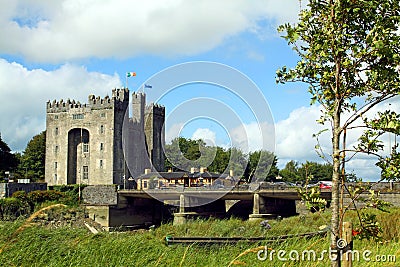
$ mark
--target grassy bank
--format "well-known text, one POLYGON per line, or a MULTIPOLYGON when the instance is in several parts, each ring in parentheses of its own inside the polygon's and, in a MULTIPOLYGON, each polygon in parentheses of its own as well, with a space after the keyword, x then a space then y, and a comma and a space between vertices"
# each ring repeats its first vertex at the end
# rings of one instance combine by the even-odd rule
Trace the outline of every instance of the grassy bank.
MULTIPOLYGON (((163 225, 153 231, 143 230, 132 232, 122 232, 91 234, 86 228, 64 226, 53 228, 29 224, 24 220, 0 223, 0 262, 2 266, 230 266, 329 266, 329 260, 327 255, 323 261, 303 260, 297 261, 289 260, 283 263, 276 255, 263 261, 256 258, 259 250, 264 248, 265 243, 250 243, 241 242, 235 245, 220 245, 202 246, 194 244, 186 246, 180 245, 165 246, 165 235, 186 236, 213 236, 217 237, 236 236, 272 236, 317 231, 319 226, 329 224, 329 214, 325 213, 321 216, 317 214, 310 214, 306 216, 288 218, 281 221, 271 221, 271 230, 265 230, 256 222, 241 221, 237 219, 223 220, 197 220, 181 226, 163 225)), ((367 262, 361 258, 359 262, 355 262, 353 266, 398 266, 400 262, 399 250, 400 246, 398 228, 400 224, 400 210, 393 209, 390 214, 379 213, 381 224, 384 230, 382 242, 354 240, 354 249, 362 251, 367 249, 371 251, 370 257, 371 261, 367 262), (384 263, 375 261, 377 255, 397 255, 397 263, 389 262, 384 263)), ((298 238, 285 241, 267 244, 268 254, 273 251, 284 250, 288 253, 285 257, 289 259, 289 253, 294 250, 300 253, 306 250, 315 250, 318 259, 323 249, 328 249, 328 237, 316 237, 310 239, 298 238)), ((347 218, 352 221, 357 215, 353 212, 347 218)), ((295 257, 294 252, 290 256, 295 257)))

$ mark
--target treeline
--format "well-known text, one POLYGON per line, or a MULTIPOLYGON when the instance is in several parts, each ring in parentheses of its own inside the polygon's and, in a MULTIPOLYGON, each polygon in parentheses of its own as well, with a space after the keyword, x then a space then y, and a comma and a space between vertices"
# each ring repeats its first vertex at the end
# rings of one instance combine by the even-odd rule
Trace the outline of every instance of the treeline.
POLYGON ((184 170, 188 170, 192 167, 198 168, 207 166, 207 170, 211 172, 222 173, 226 173, 233 169, 235 175, 239 175, 248 182, 253 180, 262 181, 274 181, 279 180, 287 182, 297 183, 314 182, 332 179, 332 165, 328 163, 324 164, 308 161, 304 163, 299 163, 293 160, 288 162, 283 169, 279 170, 277 166, 278 162, 278 158, 274 153, 262 150, 251 152, 247 154, 236 148, 225 149, 221 147, 207 146, 203 140, 194 140, 182 137, 178 137, 169 144, 166 145, 166 156, 165 167, 174 171, 184 170))

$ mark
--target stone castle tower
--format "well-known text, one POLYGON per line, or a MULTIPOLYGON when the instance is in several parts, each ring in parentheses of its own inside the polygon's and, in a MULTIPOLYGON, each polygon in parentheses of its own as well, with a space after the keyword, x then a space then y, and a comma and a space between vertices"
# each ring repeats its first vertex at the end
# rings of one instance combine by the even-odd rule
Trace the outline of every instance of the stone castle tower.
POLYGON ((164 134, 165 108, 156 104, 145 105, 146 98, 144 93, 132 93, 132 118, 129 118, 129 89, 124 89, 113 89, 111 97, 100 98, 90 94, 87 104, 82 104, 73 100, 47 102, 46 133, 46 151, 45 180, 50 185, 77 184, 123 184, 128 177, 136 177, 147 168, 163 171, 164 167, 164 156, 163 152, 164 134))

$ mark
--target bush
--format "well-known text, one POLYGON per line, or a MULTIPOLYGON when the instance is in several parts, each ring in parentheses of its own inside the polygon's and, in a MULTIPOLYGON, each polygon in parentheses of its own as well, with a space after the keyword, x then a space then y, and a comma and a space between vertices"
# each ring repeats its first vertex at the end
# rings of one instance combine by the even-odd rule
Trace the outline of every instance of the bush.
POLYGON ((31 209, 29 204, 25 201, 23 201, 20 199, 13 197, 8 198, 0 199, 0 218, 3 220, 14 220, 21 216, 23 216, 29 214, 31 209))
POLYGON ((29 201, 30 202, 36 204, 34 205, 49 201, 58 201, 64 197, 66 195, 63 193, 58 191, 52 190, 42 191, 38 190, 36 191, 28 192, 27 197, 29 201))
POLYGON ((16 198, 22 201, 28 202, 28 197, 26 192, 24 191, 17 191, 13 193, 11 197, 14 198, 16 198))
POLYGON ((82 191, 85 186, 86 188, 86 185, 61 185, 59 186, 53 186, 53 189, 56 191, 62 192, 64 193, 64 197, 65 198, 61 199, 61 203, 71 206, 75 206, 80 204, 79 197, 79 191, 82 191))

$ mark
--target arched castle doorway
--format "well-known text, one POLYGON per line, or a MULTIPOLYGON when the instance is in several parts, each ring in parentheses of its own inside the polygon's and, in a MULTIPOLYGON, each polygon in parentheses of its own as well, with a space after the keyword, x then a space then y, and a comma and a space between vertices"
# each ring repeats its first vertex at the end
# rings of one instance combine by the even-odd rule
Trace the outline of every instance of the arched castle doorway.
POLYGON ((88 158, 89 154, 89 132, 87 129, 79 128, 73 128, 68 133, 68 146, 67 169, 67 184, 74 184, 81 183, 88 178, 88 174, 89 168, 88 164, 89 162, 88 158))

